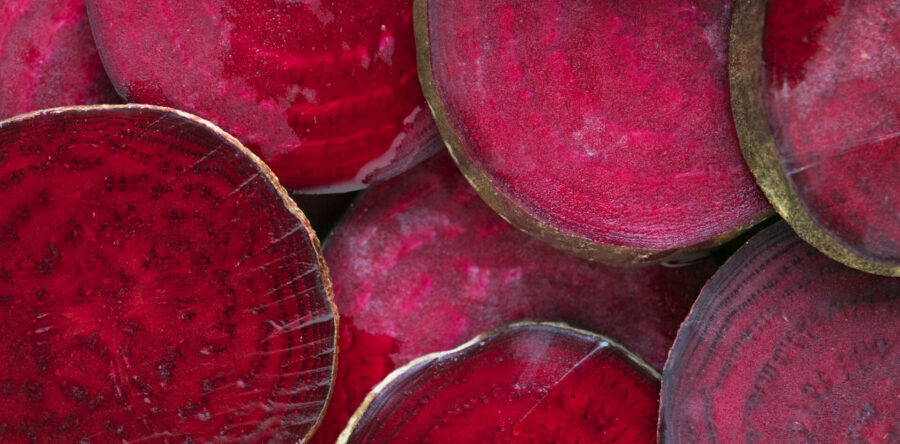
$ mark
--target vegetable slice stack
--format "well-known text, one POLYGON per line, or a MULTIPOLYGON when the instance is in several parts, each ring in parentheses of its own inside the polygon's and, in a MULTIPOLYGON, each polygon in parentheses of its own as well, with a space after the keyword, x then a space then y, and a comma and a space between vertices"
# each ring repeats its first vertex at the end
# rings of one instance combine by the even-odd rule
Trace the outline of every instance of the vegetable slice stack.
POLYGON ((264 165, 234 139, 207 122, 171 109, 132 105, 55 109, 0 122, 0 318, 0 441, 99 442, 251 440, 294 443, 313 430, 331 390, 336 329, 327 270, 307 221, 264 165))

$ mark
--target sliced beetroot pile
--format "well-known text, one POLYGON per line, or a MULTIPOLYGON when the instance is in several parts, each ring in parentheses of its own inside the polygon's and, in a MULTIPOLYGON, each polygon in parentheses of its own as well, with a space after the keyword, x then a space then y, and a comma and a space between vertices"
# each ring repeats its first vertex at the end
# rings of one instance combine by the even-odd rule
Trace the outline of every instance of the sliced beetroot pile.
POLYGON ((397 2, 383 0, 297 1, 246 0, 172 1, 161 4, 146 0, 88 0, 91 22, 106 68, 120 94, 130 101, 177 107, 214 121, 258 154, 272 168, 286 188, 311 192, 347 192, 391 176, 418 162, 439 147, 437 132, 417 81, 411 1, 397 2))
POLYGON ((0 316, 0 442, 210 442, 214 441, 295 442, 313 430, 329 395, 333 372, 335 325, 327 271, 305 218, 263 164, 232 138, 209 123, 170 109, 140 106, 70 108, 39 113, 0 124, 0 316))
POLYGON ((377 442, 560 442, 655 443, 659 383, 657 374, 627 351, 604 337, 558 324, 523 323, 508 326, 482 335, 454 350, 424 356, 392 374, 369 395, 339 439, 338 443, 377 442))
POLYGON ((299 207, 307 218, 319 237, 324 238, 327 236, 350 206, 357 194, 356 192, 348 192, 350 193, 328 194, 296 194, 292 196, 299 207))
POLYGON ((667 443, 796 442, 900 442, 900 279, 875 276, 845 267, 822 254, 796 236, 783 221, 764 230, 734 255, 707 284, 678 335, 664 372, 659 441, 667 443))
POLYGON ((668 257, 715 246, 764 218, 770 208, 742 159, 729 106, 727 67, 728 35, 731 1, 705 0, 690 3, 652 0, 635 7, 631 2, 601 1, 417 0, 416 27, 422 83, 444 137, 464 173, 493 208, 524 231, 577 255, 616 264, 658 262, 668 257))
POLYGON ((3 0, 0 4, 0 120, 14 115, 51 107, 103 103, 116 103, 120 101, 106 75, 92 37, 85 6, 85 0, 3 0))
POLYGON ((715 272, 715 266, 708 258, 680 268, 656 266, 627 269, 614 268, 572 257, 528 236, 508 224, 479 199, 447 154, 438 155, 403 176, 368 189, 325 243, 325 256, 334 277, 334 287, 341 318, 338 377, 325 420, 313 440, 322 443, 333 442, 368 391, 392 370, 423 354, 452 348, 483 331, 524 318, 558 320, 603 333, 624 345, 657 369, 661 369, 678 328, 705 281, 715 272))
POLYGON ((900 205, 900 51, 900 11, 895 0, 876 0, 858 3, 845 0, 743 0, 735 11, 733 37, 737 51, 732 57, 733 87, 736 99, 734 109, 746 158, 771 202, 801 236, 829 256, 852 267, 879 274, 900 276, 900 224, 897 209, 900 205))

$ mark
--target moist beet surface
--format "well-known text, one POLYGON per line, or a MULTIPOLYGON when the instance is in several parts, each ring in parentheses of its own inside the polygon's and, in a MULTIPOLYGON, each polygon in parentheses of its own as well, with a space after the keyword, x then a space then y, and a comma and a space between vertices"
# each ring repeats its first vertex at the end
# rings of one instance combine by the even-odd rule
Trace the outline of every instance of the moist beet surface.
POLYGON ((803 205, 795 211, 806 211, 817 226, 855 254, 867 260, 892 267, 900 274, 900 224, 897 217, 900 200, 900 67, 900 12, 895 0, 876 0, 858 3, 845 0, 810 0, 794 1, 772 0, 767 12, 764 40, 765 79, 764 90, 766 109, 785 177, 803 205))
POLYGON ((311 431, 326 403, 333 376, 335 325, 327 271, 308 223, 266 167, 227 134, 186 114, 155 107, 123 106, 52 110, 0 124, 0 343, 0 442, 181 442, 238 441, 296 442, 311 431))
POLYGON ((416 72, 411 0, 400 2, 364 0, 317 1, 225 0, 173 0, 158 5, 147 0, 88 0, 89 14, 104 63, 119 93, 132 102, 157 104, 183 109, 218 123, 261 157, 288 189, 336 193, 360 188, 373 181, 387 178, 418 162, 440 146, 433 120, 423 99, 416 72))
POLYGON ((653 262, 682 251, 714 246, 763 218, 770 208, 742 159, 729 105, 727 59, 731 1, 706 0, 689 3, 652 0, 636 8, 630 2, 577 0, 553 1, 420 0, 417 6, 417 40, 424 49, 419 62, 426 94, 452 151, 465 173, 491 205, 523 230, 582 256, 615 263, 653 262))
POLYGON ((783 221, 764 230, 734 255, 707 284, 679 333, 663 373, 660 442, 720 443, 733 442, 900 442, 900 321, 900 279, 876 276, 852 269, 830 259, 797 237, 783 221))
POLYGON ((678 328, 702 286, 716 268, 709 258, 677 269, 658 266, 628 269, 614 268, 570 256, 520 232, 491 211, 469 185, 445 152, 432 158, 407 174, 369 189, 358 200, 326 242, 324 252, 334 277, 334 287, 341 318, 340 352, 337 384, 323 424, 313 438, 313 442, 333 442, 368 391, 392 370, 421 355, 455 347, 480 332, 521 318, 537 318, 563 321, 603 333, 625 345, 656 368, 661 369, 678 328))
POLYGON ((0 3, 0 120, 19 114, 46 108, 69 105, 82 105, 102 103, 119 103, 120 100, 105 73, 92 37, 85 6, 85 0, 5 0, 0 3))
POLYGON ((554 324, 527 323, 510 326, 482 336, 455 350, 423 357, 391 375, 372 392, 338 442, 557 442, 654 443, 659 384, 657 375, 619 346, 600 336, 554 324))

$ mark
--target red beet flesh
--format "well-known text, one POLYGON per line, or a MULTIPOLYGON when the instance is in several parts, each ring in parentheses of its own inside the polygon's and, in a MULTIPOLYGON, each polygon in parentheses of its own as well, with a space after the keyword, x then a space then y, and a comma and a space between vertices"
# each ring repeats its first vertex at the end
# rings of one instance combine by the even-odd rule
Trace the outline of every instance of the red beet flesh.
POLYGON ((769 206, 742 159, 729 106, 727 60, 730 1, 707 0, 684 3, 656 0, 642 3, 638 9, 631 2, 573 0, 524 2, 473 0, 427 0, 427 28, 417 36, 431 45, 422 63, 430 64, 435 85, 430 101, 444 107, 446 123, 461 143, 454 155, 468 160, 500 198, 538 223, 593 244, 657 252, 713 243, 761 219, 769 206))
POLYGON ((900 52, 900 11, 895 0, 875 0, 864 2, 844 0, 772 0, 768 8, 764 39, 765 81, 765 102, 769 120, 787 179, 813 221, 830 236, 858 256, 887 266, 900 267, 900 226, 897 209, 900 205, 900 52))
POLYGON ((367 407, 357 412, 361 416, 344 431, 339 442, 546 442, 567 443, 586 442, 654 443, 659 383, 656 375, 618 346, 598 336, 552 324, 520 324, 501 329, 495 333, 479 337, 459 349, 434 356, 425 356, 389 377, 367 399, 367 407))
POLYGON ((0 4, 0 119, 40 109, 69 105, 83 105, 101 103, 116 103, 120 101, 106 75, 94 44, 85 7, 85 0, 3 0, 0 4))
POLYGON ((231 137, 175 111, 139 106, 54 110, 0 124, 0 331, 0 441, 5 442, 200 442, 237 440, 295 442, 312 430, 329 394, 333 370, 335 326, 327 273, 305 219, 268 171, 231 137))
POLYGON ((766 229, 735 254, 707 284, 677 338, 663 374, 660 439, 664 443, 797 442, 900 442, 900 279, 876 276, 848 268, 830 259, 799 239, 783 222, 766 229))
POLYGON ((333 271, 336 300, 341 316, 341 328, 338 379, 323 425, 313 438, 316 443, 332 442, 370 389, 395 368, 422 354, 453 348, 482 331, 523 318, 556 319, 606 334, 661 370, 674 336, 703 284, 716 269, 708 258, 678 269, 656 266, 628 269, 613 268, 565 254, 522 233, 496 215, 475 193, 446 154, 439 155, 399 178, 375 186, 366 191, 328 239, 324 249, 329 268, 333 271))
POLYGON ((359 0, 324 1, 218 0, 172 0, 160 5, 146 0, 88 0, 91 22, 105 65, 118 91, 130 101, 172 106, 215 121, 259 155, 269 165, 288 189, 330 192, 350 191, 397 173, 419 161, 439 146, 436 129, 422 97, 416 74, 411 2, 359 0))

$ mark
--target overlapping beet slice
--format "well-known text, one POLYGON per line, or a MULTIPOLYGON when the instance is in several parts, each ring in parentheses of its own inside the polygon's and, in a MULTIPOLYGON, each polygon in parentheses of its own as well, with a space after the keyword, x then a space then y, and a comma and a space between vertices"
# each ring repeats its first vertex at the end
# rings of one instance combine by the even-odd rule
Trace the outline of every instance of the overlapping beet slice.
POLYGON ((375 442, 562 442, 655 443, 658 374, 619 346, 602 336, 558 324, 520 322, 481 335, 455 350, 423 356, 393 373, 371 392, 339 439, 338 443, 375 442))
POLYGON ((263 164, 231 137, 207 122, 174 110, 143 106, 101 106, 50 110, 0 123, 0 320, 0 441, 7 442, 185 442, 240 441, 296 442, 313 430, 329 395, 333 376, 335 325, 328 274, 308 222, 263 164))
POLYGON ((85 0, 4 0, 0 5, 0 119, 45 108, 69 105, 84 105, 102 103, 120 103, 119 99, 105 73, 92 37, 85 6, 85 0))
POLYGON ((663 374, 660 437, 663 443, 764 442, 900 442, 900 342, 900 279, 872 275, 846 267, 830 259, 797 237, 783 221, 757 235, 721 268, 703 290, 677 338, 663 374))
POLYGON ((161 3, 144 0, 88 0, 91 23, 106 67, 119 92, 130 101, 176 107, 216 122, 260 156, 272 168, 286 188, 311 192, 340 192, 353 190, 403 171, 440 147, 439 137, 419 88, 416 70, 411 1, 360 0, 320 1, 222 0, 172 0, 161 3))
POLYGON ((422 84, 443 136, 464 173, 493 208, 524 231, 580 256, 617 264, 648 263, 717 245, 764 218, 770 209, 742 159, 729 107, 727 58, 731 0, 705 0, 686 3, 655 0, 636 6, 630 2, 573 0, 557 1, 416 0, 416 30, 422 84))
POLYGON ((832 258, 852 267, 879 274, 900 276, 900 174, 900 16, 895 0, 857 2, 843 0, 742 0, 737 3, 732 34, 734 49, 731 59, 734 111, 746 159, 770 201, 801 237, 832 258))
POLYGON ((454 348, 480 332, 526 317, 563 321, 611 336, 656 368, 661 369, 678 328, 705 281, 715 272, 715 264, 707 258, 679 268, 656 266, 627 269, 614 268, 567 255, 515 229, 485 205, 446 154, 436 156, 404 175, 367 190, 325 243, 324 252, 333 275, 336 300, 342 318, 338 378, 323 425, 312 439, 316 442, 333 442, 368 391, 392 370, 423 354, 454 348))

